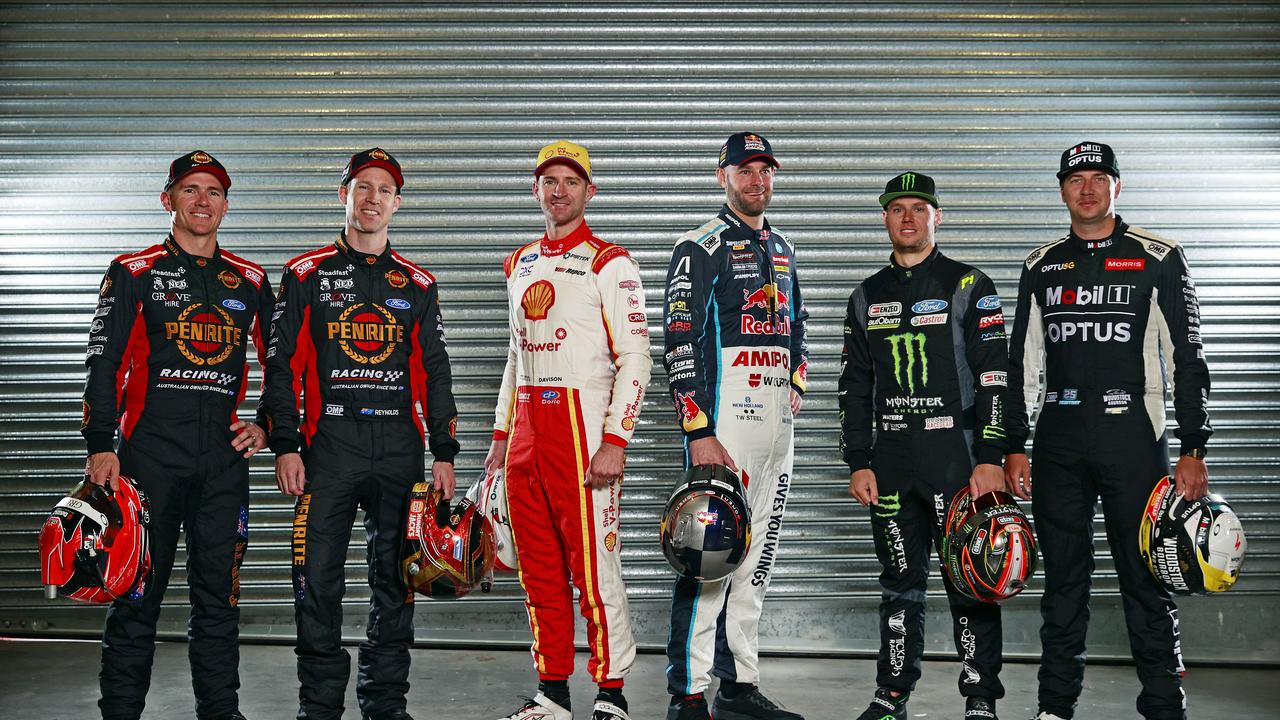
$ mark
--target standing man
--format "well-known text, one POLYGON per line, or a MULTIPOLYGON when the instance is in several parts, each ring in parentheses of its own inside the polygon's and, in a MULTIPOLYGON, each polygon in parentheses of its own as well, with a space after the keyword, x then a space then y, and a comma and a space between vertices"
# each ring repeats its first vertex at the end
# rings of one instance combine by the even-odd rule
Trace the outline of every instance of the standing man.
MULTIPOLYGON (((980 270, 942 255, 934 242, 941 214, 932 177, 907 171, 889 181, 879 199, 892 248, 888 266, 866 279, 850 296, 845 323, 839 392, 843 455, 851 470, 850 494, 870 510, 877 557, 881 564, 880 645, 875 696, 858 720, 905 719, 908 698, 920 676, 924 642, 926 584, 932 548, 938 548, 950 499, 967 483, 974 497, 1005 488, 1001 464, 1003 452, 1002 396, 1006 383, 1006 343, 1000 298, 992 282, 980 270)), ((1005 693, 998 678, 1002 656, 1000 607, 966 597, 942 574, 952 617, 955 642, 962 664, 958 685, 966 703, 965 720, 995 718, 995 701, 1005 693)))
POLYGON ((668 651, 669 720, 705 720, 709 715, 704 695, 713 673, 721 682, 712 709, 717 720, 802 720, 798 714, 781 709, 758 690, 758 623, 778 548, 781 522, 792 477, 793 419, 801 407, 806 381, 806 310, 802 301, 793 244, 764 219, 778 165, 768 141, 757 133, 743 132, 731 135, 721 149, 717 177, 726 194, 726 203, 716 217, 677 239, 668 273, 665 315, 665 364, 685 442, 687 465, 721 464, 740 474, 752 516, 752 543, 742 566, 723 580, 701 583, 687 576, 676 579, 668 651))
POLYGON ((142 596, 117 599, 108 611, 103 639, 100 707, 104 720, 140 718, 150 683, 156 627, 174 559, 180 529, 185 531, 191 609, 188 640, 197 717, 203 720, 244 720, 238 709, 238 625, 239 571, 248 539, 248 458, 266 446, 264 428, 238 419, 235 411, 247 388, 246 343, 252 340, 262 362, 273 300, 263 269, 220 248, 217 231, 228 209, 227 192, 231 183, 224 166, 205 151, 195 150, 173 160, 159 201, 171 217, 171 232, 161 244, 115 258, 103 279, 89 339, 82 433, 88 445, 87 475, 92 482, 114 488, 121 473, 132 478, 149 499, 152 573, 142 596))
POLYGON ((357 694, 363 718, 370 720, 410 720, 405 708, 410 649, 413 639, 413 598, 401 578, 400 557, 409 490, 424 475, 424 442, 430 441, 434 487, 453 496, 456 412, 436 279, 389 248, 388 227, 401 202, 403 178, 399 163, 381 147, 354 154, 342 175, 338 195, 345 207, 346 227, 333 244, 302 255, 286 264, 268 354, 264 403, 271 426, 270 446, 276 454, 276 479, 281 492, 298 497, 293 524, 293 570, 300 697, 299 719, 336 720, 342 716, 350 659, 341 642, 344 565, 357 508, 364 508, 371 598, 366 642, 360 644, 357 694))
POLYGON ((591 654, 587 669, 599 688, 591 720, 629 720, 622 684, 636 654, 621 567, 619 509, 626 446, 634 430, 651 368, 647 323, 638 265, 623 247, 599 240, 584 221, 584 207, 596 193, 588 150, 567 140, 542 147, 535 164, 533 190, 545 219, 545 235, 509 255, 504 264, 509 294, 510 344, 486 471, 505 470, 508 510, 534 643, 532 649, 539 678, 539 693, 506 720, 572 720, 568 680, 573 670, 574 642, 573 587, 577 587, 591 654))
POLYGON ((1143 688, 1136 709, 1147 719, 1185 718, 1176 605, 1169 593, 1158 584, 1139 555, 1137 533, 1150 491, 1169 471, 1165 426, 1165 367, 1171 370, 1181 456, 1175 468, 1176 491, 1192 500, 1208 494, 1205 445, 1212 432, 1206 408, 1210 384, 1201 342, 1198 300, 1183 250, 1177 243, 1125 223, 1115 212, 1121 185, 1115 152, 1105 144, 1087 141, 1063 151, 1057 176, 1072 223, 1068 236, 1030 252, 1022 272, 1010 355, 1007 480, 1017 496, 1032 499, 1040 552, 1045 560, 1038 701, 1041 718, 1071 718, 1082 688, 1091 578, 1094 569, 1092 518, 1100 495, 1107 533, 1118 576, 1132 652, 1143 688), (1028 410, 1040 406, 1034 445, 1035 492, 1032 496, 1032 474, 1024 448, 1029 433, 1028 410), (1042 368, 1046 377, 1043 395, 1038 384, 1042 368))

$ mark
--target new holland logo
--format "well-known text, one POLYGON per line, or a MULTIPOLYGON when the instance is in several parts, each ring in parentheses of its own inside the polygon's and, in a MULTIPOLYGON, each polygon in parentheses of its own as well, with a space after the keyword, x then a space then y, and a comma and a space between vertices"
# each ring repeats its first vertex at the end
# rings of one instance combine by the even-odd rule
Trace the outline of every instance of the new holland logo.
POLYGON ((901 390, 913 394, 916 390, 916 378, 918 373, 921 389, 928 385, 927 358, 925 353, 926 337, 924 333, 900 333, 884 338, 889 343, 894 365, 894 376, 901 390))
POLYGON ((403 340, 403 328, 390 311, 374 303, 358 303, 346 309, 337 321, 327 323, 328 339, 337 339, 342 350, 348 357, 362 364, 377 364, 386 360, 403 340))
POLYGON ((193 365, 216 365, 227 359, 233 351, 243 343, 243 330, 235 325, 231 315, 220 307, 194 303, 183 310, 177 320, 165 323, 166 340, 175 340, 180 353, 193 365))
POLYGON ((554 287, 548 280, 540 280, 527 288, 521 299, 521 304, 526 320, 543 320, 547 318, 550 309, 555 303, 555 292, 554 287))

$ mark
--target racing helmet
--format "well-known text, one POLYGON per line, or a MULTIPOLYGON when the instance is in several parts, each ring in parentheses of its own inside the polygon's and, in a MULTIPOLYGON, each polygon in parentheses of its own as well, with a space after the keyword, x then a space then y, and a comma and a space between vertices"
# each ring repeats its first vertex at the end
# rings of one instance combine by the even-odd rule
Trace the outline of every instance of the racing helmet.
POLYGON ((452 508, 439 490, 433 490, 430 482, 415 483, 411 491, 402 554, 402 574, 409 589, 430 597, 463 597, 492 572, 494 560, 492 533, 487 519, 475 503, 466 496, 452 508))
POLYGON ((117 599, 139 599, 144 595, 151 565, 148 527, 150 518, 148 499, 131 478, 120 475, 116 491, 92 483, 87 478, 57 503, 40 530, 38 541, 42 582, 47 599, 59 595, 86 603, 109 603, 117 599))
POLYGON ((954 586, 964 595, 983 602, 994 603, 1013 597, 1025 588, 1038 563, 1037 545, 1030 523, 1012 495, 1001 490, 973 498, 967 483, 954 496, 947 511, 940 543, 944 571, 954 586))
POLYGON ((1176 492, 1175 483, 1166 475, 1153 489, 1141 521, 1138 539, 1140 553, 1158 582, 1171 592, 1184 595, 1225 592, 1236 583, 1248 547, 1240 520, 1226 501, 1219 495, 1213 494, 1191 501, 1176 492))
POLYGON ((738 476, 723 465, 697 465, 686 470, 667 503, 660 525, 660 535, 664 555, 676 572, 703 582, 719 580, 731 574, 745 559, 751 540, 750 512, 738 476))
POLYGON ((495 558, 494 569, 506 572, 515 572, 517 564, 517 559, 510 522, 508 514, 504 471, 500 469, 492 475, 484 474, 471 486, 466 494, 466 498, 479 507, 482 513, 488 520, 491 531, 495 558))

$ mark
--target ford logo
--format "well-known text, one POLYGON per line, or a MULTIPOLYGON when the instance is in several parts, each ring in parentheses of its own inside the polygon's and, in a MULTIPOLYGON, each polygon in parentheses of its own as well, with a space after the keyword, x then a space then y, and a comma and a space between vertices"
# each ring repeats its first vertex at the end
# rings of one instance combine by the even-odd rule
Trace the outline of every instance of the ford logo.
POLYGON ((937 299, 930 299, 917 302, 912 307, 912 312, 917 314, 922 313, 932 313, 941 311, 948 307, 948 301, 937 299))
POLYGON ((233 299, 225 299, 221 304, 226 308, 237 311, 242 311, 246 309, 246 306, 240 301, 233 299))
POLYGON ((538 258, 538 253, 534 252, 526 255, 520 258, 519 263, 527 263, 532 262, 538 258))
POLYGON ((1000 309, 1002 305, 1000 297, 997 295, 989 295, 981 298, 976 302, 975 307, 981 310, 991 310, 1000 309))
POLYGON ((397 298, 391 298, 386 301, 386 305, 390 307, 402 310, 408 310, 411 306, 409 302, 405 300, 397 298))

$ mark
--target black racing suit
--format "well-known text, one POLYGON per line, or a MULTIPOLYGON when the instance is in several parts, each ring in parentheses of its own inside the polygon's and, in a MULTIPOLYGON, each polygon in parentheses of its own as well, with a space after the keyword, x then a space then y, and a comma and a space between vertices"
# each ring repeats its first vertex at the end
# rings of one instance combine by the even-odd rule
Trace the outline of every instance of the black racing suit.
POLYGON ((1154 485, 1169 472, 1165 427, 1165 367, 1172 369, 1176 418, 1183 451, 1203 447, 1212 431, 1207 412, 1209 377, 1201 345, 1198 301, 1183 251, 1177 244, 1117 220, 1114 234, 1102 241, 1084 241, 1073 234, 1030 253, 1021 276, 1009 367, 1008 437, 1010 453, 1022 452, 1029 434, 1028 411, 1040 405, 1033 455, 1033 508, 1046 582, 1042 603, 1042 661, 1039 673, 1039 708, 1070 719, 1082 686, 1093 557, 1093 520, 1096 500, 1101 496, 1109 543, 1117 570, 1133 656, 1143 688, 1136 707, 1147 718, 1183 718, 1185 713, 1176 607, 1170 595, 1159 586, 1139 556, 1137 534, 1145 504, 1154 485), (1042 396, 1039 382, 1042 368, 1046 377, 1042 396))
POLYGON ((251 339, 262 361, 273 300, 263 269, 219 248, 210 259, 189 255, 169 236, 163 243, 114 259, 103 281, 88 345, 83 434, 90 454, 116 450, 123 474, 135 480, 149 498, 152 574, 142 597, 116 601, 109 610, 104 633, 100 708, 104 718, 139 718, 150 683, 156 626, 174 560, 180 530, 185 530, 190 594, 189 651, 198 716, 237 710, 239 569, 248 539, 248 463, 231 445, 235 412, 247 389, 246 345, 251 339), (112 442, 119 429, 119 448, 112 442))
MULTIPOLYGON (((930 563, 930 546, 937 548, 948 504, 957 491, 967 484, 976 462, 1000 465, 1004 447, 1002 397, 1006 382, 1006 341, 1000 299, 992 282, 977 269, 944 256, 935 248, 928 258, 911 268, 900 267, 890 256, 890 265, 868 278, 851 294, 845 324, 839 392, 843 456, 853 472, 869 468, 875 472, 879 504, 870 508, 877 557, 882 564, 880 618, 881 648, 877 666, 877 686, 909 693, 920 676, 924 641, 926 584, 930 563)), ((1005 693, 998 677, 1002 658, 1000 607, 963 596, 943 574, 952 616, 955 641, 963 664, 958 686, 962 695, 998 699, 1005 693)))
POLYGON ((270 446, 277 455, 301 451, 306 467, 305 492, 297 501, 293 526, 293 566, 300 703, 298 718, 340 719, 349 672, 349 655, 341 646, 344 565, 357 508, 364 507, 371 599, 366 641, 360 645, 357 693, 362 713, 382 715, 404 708, 413 630, 413 598, 402 580, 399 562, 410 487, 424 478, 424 438, 437 461, 452 462, 460 447, 455 439, 456 411, 435 278, 388 248, 376 256, 355 251, 341 236, 334 244, 302 255, 286 264, 268 351, 264 405, 271 424, 270 446))

